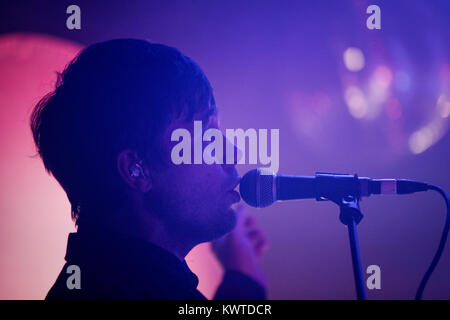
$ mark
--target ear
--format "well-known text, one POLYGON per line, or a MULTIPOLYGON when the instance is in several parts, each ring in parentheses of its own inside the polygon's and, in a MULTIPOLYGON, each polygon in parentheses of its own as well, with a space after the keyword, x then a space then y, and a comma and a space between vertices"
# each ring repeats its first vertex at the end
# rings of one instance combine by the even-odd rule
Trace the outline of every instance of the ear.
POLYGON ((117 157, 117 167, 119 174, 124 182, 131 188, 144 193, 149 192, 152 186, 152 183, 149 170, 146 164, 140 159, 135 151, 127 149, 120 152, 117 157), (140 174, 132 174, 137 171, 140 174))

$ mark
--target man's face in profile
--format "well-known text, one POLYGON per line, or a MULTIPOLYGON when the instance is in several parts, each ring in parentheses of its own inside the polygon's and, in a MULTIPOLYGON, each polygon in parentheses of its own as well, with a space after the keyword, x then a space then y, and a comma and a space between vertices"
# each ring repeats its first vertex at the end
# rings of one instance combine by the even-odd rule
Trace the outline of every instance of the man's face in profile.
POLYGON ((236 223, 236 214, 230 205, 240 201, 239 194, 234 190, 237 186, 240 178, 234 164, 183 164, 175 165, 171 160, 171 150, 176 143, 171 141, 171 133, 176 129, 185 127, 191 134, 191 150, 194 150, 194 120, 202 120, 203 132, 210 128, 218 128, 218 120, 216 114, 205 119, 201 114, 197 114, 192 121, 178 119, 172 122, 163 135, 164 155, 167 166, 154 173, 150 203, 161 220, 180 236, 190 239, 194 239, 198 242, 206 242, 217 238, 232 230, 236 223))

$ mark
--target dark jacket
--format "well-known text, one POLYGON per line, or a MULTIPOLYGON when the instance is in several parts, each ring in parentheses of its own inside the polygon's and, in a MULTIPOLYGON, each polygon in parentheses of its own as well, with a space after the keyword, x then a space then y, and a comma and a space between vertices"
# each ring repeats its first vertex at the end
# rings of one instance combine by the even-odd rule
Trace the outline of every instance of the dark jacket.
MULTIPOLYGON (((115 234, 90 234, 70 233, 65 258, 66 262, 54 285, 47 294, 46 300, 63 299, 148 299, 171 300, 194 300, 207 299, 197 290, 198 280, 196 275, 190 271, 185 261, 181 261, 166 250, 142 240, 134 239, 115 234), (76 282, 75 276, 79 276, 80 289, 73 286, 76 282), (79 272, 74 270, 73 265, 78 267, 79 272)), ((226 271, 222 282, 217 291, 215 299, 253 299, 258 300, 266 297, 264 288, 251 278, 239 272, 233 271, 226 271)))

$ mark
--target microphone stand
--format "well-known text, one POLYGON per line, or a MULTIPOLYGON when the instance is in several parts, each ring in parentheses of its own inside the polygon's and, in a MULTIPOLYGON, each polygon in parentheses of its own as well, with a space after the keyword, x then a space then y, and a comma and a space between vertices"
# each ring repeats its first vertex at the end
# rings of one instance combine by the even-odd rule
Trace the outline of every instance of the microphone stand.
POLYGON ((348 227, 349 238, 351 251, 353 270, 355 282, 357 297, 358 300, 366 300, 365 290, 362 272, 362 267, 356 226, 362 220, 363 216, 359 206, 359 199, 352 196, 344 196, 339 202, 331 200, 340 206, 340 214, 339 218, 342 223, 348 227))
MULTIPOLYGON (((328 180, 329 173, 323 173, 317 172, 316 177, 317 181, 321 181, 317 186, 316 194, 322 195, 315 198, 319 201, 329 200, 340 206, 340 214, 339 218, 342 223, 348 227, 350 245, 353 269, 356 291, 358 300, 366 300, 365 290, 362 272, 362 267, 359 247, 357 229, 356 227, 362 219, 363 215, 360 209, 359 200, 361 195, 358 186, 358 177, 355 173, 353 177, 353 182, 350 181, 347 185, 340 182, 340 187, 333 188, 334 192, 330 193, 329 191, 321 189, 321 185, 328 185, 336 182, 336 177, 340 174, 331 174, 334 179, 328 180)), ((353 176, 342 174, 342 176, 345 180, 353 176)))

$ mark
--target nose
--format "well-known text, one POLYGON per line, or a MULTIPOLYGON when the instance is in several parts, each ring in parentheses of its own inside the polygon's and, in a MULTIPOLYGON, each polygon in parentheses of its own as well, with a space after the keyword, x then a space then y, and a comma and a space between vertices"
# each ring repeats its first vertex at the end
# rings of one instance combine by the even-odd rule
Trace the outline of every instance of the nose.
POLYGON ((243 156, 243 152, 235 145, 233 141, 228 140, 224 134, 223 137, 223 144, 224 142, 223 149, 223 162, 222 167, 223 165, 224 170, 229 171, 236 170, 235 168, 237 163, 241 160, 243 156))

